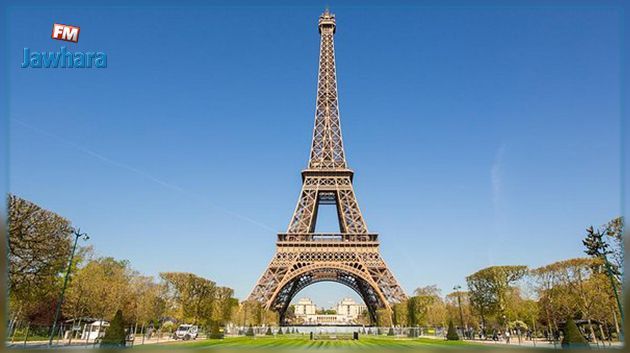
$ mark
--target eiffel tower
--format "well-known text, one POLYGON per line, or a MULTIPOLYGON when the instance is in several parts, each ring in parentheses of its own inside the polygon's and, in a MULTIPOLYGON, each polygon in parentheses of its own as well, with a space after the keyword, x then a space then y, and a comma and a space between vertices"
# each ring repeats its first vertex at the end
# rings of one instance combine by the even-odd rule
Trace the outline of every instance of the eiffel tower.
POLYGON ((349 169, 346 162, 340 126, 333 36, 336 30, 335 16, 327 10, 319 18, 318 27, 321 38, 320 49, 315 124, 308 168, 302 171, 303 184, 300 196, 286 232, 277 235, 276 252, 267 268, 254 287, 248 299, 262 303, 266 309, 274 310, 279 313, 280 323, 285 324, 285 313, 293 297, 302 289, 317 282, 331 281, 343 284, 355 290, 366 304, 371 318, 375 323, 377 309, 385 308, 391 310, 391 305, 407 297, 379 253, 378 234, 369 232, 359 207, 353 188, 353 171, 349 169), (340 232, 334 234, 314 233, 319 205, 336 205, 340 232))

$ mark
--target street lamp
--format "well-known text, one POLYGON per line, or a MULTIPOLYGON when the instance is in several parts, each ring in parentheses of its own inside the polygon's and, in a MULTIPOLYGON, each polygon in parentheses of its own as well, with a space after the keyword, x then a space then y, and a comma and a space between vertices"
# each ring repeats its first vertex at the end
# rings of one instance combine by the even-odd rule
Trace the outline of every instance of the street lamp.
POLYGON ((453 289, 456 291, 458 303, 460 318, 462 330, 463 334, 464 332, 464 323, 463 312, 461 304, 461 287, 460 285, 456 285, 453 289))
POLYGON ((68 264, 60 297, 57 303, 56 308, 53 324, 50 335, 49 342, 49 346, 51 346, 54 338, 58 319, 66 290, 69 277, 71 271, 72 263, 76 251, 77 243, 79 238, 83 238, 83 240, 88 240, 89 236, 85 233, 81 233, 79 228, 73 230, 73 234, 75 238, 72 250, 68 264))

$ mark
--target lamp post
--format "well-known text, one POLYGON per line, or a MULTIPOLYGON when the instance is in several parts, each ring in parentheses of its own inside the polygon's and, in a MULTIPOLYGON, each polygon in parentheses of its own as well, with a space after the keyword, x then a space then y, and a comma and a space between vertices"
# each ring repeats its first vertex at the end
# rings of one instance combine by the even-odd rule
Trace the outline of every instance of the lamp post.
POLYGON ((460 318, 462 330, 463 335, 465 335, 464 327, 465 325, 464 323, 463 312, 461 304, 461 287, 460 285, 456 285, 453 289, 456 291, 458 303, 460 318))
POLYGON ((56 308, 53 324, 50 335, 48 345, 52 346, 58 319, 66 290, 69 277, 71 270, 72 262, 76 251, 77 243, 79 238, 83 238, 84 240, 88 240, 89 236, 85 233, 81 233, 79 229, 74 229, 73 234, 75 238, 67 268, 61 293, 59 299, 57 303, 56 308))

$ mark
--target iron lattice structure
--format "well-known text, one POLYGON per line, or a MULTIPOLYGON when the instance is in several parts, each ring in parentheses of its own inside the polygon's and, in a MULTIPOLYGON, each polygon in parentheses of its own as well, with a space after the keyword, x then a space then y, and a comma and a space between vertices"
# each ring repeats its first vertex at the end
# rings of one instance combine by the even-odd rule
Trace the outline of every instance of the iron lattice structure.
POLYGON ((367 305, 372 320, 376 321, 376 310, 380 308, 391 309, 391 305, 404 299, 406 295, 380 255, 379 250, 378 234, 370 233, 360 210, 353 188, 353 171, 347 168, 340 125, 335 64, 334 39, 336 28, 335 16, 327 11, 320 16, 318 27, 321 36, 315 123, 308 169, 302 171, 303 184, 300 196, 286 232, 278 234, 275 254, 267 268, 256 284, 248 298, 264 304, 265 308, 278 311, 281 324, 285 322, 285 314, 290 302, 299 291, 312 284, 323 281, 332 281, 347 285, 358 293, 367 305), (315 233, 318 207, 325 204, 336 205, 340 232, 332 234, 315 233))

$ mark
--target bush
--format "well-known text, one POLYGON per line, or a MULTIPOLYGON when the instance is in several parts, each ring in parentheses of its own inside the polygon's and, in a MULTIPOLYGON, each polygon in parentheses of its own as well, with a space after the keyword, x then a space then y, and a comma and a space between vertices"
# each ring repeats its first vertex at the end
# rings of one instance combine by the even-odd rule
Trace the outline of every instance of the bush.
POLYGON ((282 328, 280 327, 277 332, 277 335, 282 335, 283 333, 282 328))
POLYGON ((388 332, 387 335, 388 336, 395 336, 394 330, 393 327, 390 327, 388 332))
POLYGON ((255 336, 252 325, 250 324, 245 334, 245 336, 251 337, 255 336))
POLYGON ((452 340, 450 341, 459 340, 459 337, 457 332, 453 324, 452 320, 450 320, 448 326, 447 334, 446 336, 447 340, 452 340))
POLYGON ((590 347, 587 340, 584 337, 573 320, 574 319, 569 319, 565 325, 564 332, 564 336, 560 345, 564 348, 588 348, 590 347))
POLYGON ((271 327, 268 327, 267 331, 266 331, 265 335, 270 336, 274 335, 273 334, 272 329, 271 331, 271 327))
POLYGON ((106 331, 104 336, 101 342, 100 346, 106 348, 125 347, 126 338, 122 313, 122 311, 118 310, 106 331))

